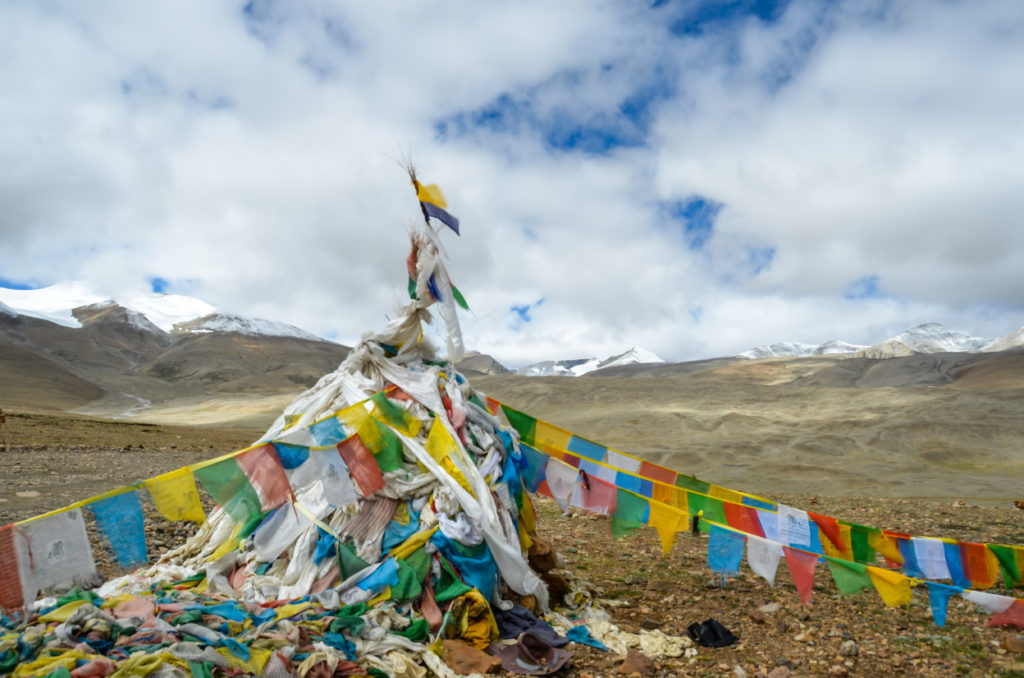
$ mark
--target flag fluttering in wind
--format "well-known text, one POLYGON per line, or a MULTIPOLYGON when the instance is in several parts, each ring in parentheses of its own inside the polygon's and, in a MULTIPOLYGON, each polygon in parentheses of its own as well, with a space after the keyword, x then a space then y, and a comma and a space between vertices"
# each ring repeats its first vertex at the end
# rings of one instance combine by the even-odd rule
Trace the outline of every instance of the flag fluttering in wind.
POLYGON ((460 234, 459 220, 453 215, 446 211, 447 203, 441 190, 436 184, 424 185, 414 178, 412 183, 416 189, 418 198, 425 217, 429 224, 429 218, 433 218, 443 223, 453 230, 456 234, 460 234))

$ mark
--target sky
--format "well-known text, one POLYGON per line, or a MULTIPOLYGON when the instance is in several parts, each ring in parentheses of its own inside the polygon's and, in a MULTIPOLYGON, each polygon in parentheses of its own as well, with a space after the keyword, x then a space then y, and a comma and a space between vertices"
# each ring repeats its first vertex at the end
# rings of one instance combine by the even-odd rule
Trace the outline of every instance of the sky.
POLYGON ((919 323, 934 322, 977 336, 997 338, 1024 323, 1024 2, 1006 1, 705 2, 573 0, 504 3, 452 2, 34 2, 0 2, 0 286, 25 289, 78 280, 114 299, 154 291, 195 296, 226 312, 281 321, 350 345, 394 316, 407 298, 405 264, 411 228, 422 218, 402 163, 411 158, 424 182, 441 186, 463 234, 443 234, 449 272, 471 306, 461 319, 467 345, 514 367, 542 360, 612 355, 638 344, 673 362, 726 355, 776 341, 876 343, 919 323))

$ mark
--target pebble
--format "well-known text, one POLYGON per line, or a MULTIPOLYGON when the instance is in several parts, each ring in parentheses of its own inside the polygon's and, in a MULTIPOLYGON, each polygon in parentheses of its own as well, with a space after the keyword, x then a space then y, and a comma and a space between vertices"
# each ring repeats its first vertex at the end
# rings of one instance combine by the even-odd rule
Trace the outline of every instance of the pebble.
POLYGON ((762 624, 766 622, 766 618, 764 614, 759 610, 753 610, 749 612, 748 617, 753 621, 758 624, 762 624))
POLYGON ((773 614, 781 610, 782 606, 779 602, 770 602, 758 608, 758 611, 764 614, 773 614))
POLYGON ((733 673, 736 678, 747 678, 747 674, 743 668, 739 665, 735 665, 732 670, 733 673))
POLYGON ((790 669, 786 666, 777 666, 768 673, 768 678, 789 678, 791 674, 790 669))
POLYGON ((1024 638, 1019 635, 1008 635, 1003 638, 1002 646, 1009 652, 1017 654, 1024 653, 1024 638))
POLYGON ((840 647, 839 654, 845 657, 854 657, 858 655, 859 649, 857 643, 851 639, 843 642, 840 647))

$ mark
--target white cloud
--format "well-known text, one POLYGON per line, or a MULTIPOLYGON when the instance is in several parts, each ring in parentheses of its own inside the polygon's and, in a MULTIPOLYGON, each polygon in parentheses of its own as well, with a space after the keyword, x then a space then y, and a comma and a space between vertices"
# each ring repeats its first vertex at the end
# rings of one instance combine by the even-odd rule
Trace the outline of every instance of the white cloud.
POLYGON ((1024 197, 1024 125, 1018 75, 1024 66, 1023 11, 1014 3, 914 3, 874 7, 794 2, 774 21, 740 17, 708 24, 700 34, 676 36, 668 31, 677 9, 579 1, 495 6, 466 2, 428 8, 416 3, 337 5, 330 3, 15 5, 0 6, 0 71, 6 86, 0 105, 2 280, 43 283, 81 278, 110 296, 144 288, 152 275, 228 311, 280 320, 352 343, 404 300, 405 231, 419 218, 412 192, 395 161, 410 149, 425 180, 441 184, 463 226, 463 238, 446 238, 452 275, 474 309, 465 319, 468 345, 511 363, 618 352, 638 343, 674 360, 728 353, 771 341, 839 338, 869 344, 918 322, 934 320, 979 335, 999 335, 1024 323, 1024 197), (664 205, 698 195, 722 205, 707 245, 693 250, 664 205), (603 154, 563 149, 574 131, 613 146, 603 154), (877 275, 880 298, 845 299, 857 280, 877 275), (513 307, 543 300, 528 322, 513 329, 513 307), (459 120, 444 136, 435 125, 459 120), (499 117, 474 127, 486 110, 499 117))

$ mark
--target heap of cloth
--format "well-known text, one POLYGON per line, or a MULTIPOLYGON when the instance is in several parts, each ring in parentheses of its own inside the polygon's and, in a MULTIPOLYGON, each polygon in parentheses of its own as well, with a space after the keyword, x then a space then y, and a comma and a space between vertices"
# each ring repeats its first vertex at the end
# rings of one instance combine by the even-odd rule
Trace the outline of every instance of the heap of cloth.
MULTIPOLYGON (((533 674, 555 672, 572 656, 562 648, 569 640, 542 619, 552 605, 545 581, 527 562, 536 517, 520 473, 529 467, 514 430, 497 418, 498 404, 476 390, 453 367, 463 353, 453 291, 436 234, 429 227, 413 234, 408 262, 411 300, 381 332, 366 334, 339 367, 297 398, 253 446, 175 474, 173 489, 145 481, 156 506, 197 503, 196 479, 217 504, 190 539, 152 564, 96 586, 82 586, 47 597, 56 582, 29 576, 45 546, 38 535, 18 531, 29 546, 3 556, 17 563, 27 604, 0 617, 0 674, 73 677, 258 675, 277 676, 385 675, 396 676, 453 675, 441 657, 445 642, 457 641, 500 658, 508 670, 533 674), (423 333, 436 303, 444 320, 448 359, 441 360, 423 333)), ((580 585, 574 588, 567 613, 578 623, 592 620, 613 645, 639 645, 644 638, 621 639, 580 585)), ((131 532, 113 516, 107 536, 131 532)), ((557 615, 563 634, 573 625, 567 616, 557 615)), ((669 645, 668 653, 680 655, 684 645, 669 645)), ((195 515, 194 507, 178 511, 178 516, 195 515)))

